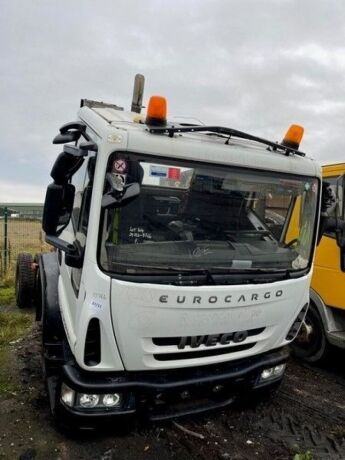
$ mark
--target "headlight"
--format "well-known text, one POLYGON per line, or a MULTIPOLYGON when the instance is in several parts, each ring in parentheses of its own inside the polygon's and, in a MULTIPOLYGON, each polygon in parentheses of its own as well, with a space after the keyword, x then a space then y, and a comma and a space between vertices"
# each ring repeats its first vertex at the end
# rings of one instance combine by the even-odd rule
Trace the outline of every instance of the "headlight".
POLYGON ((64 382, 61 387, 61 400, 63 404, 69 407, 73 408, 77 410, 89 409, 96 410, 112 410, 119 409, 122 405, 123 399, 123 395, 119 393, 103 394, 80 393, 76 392, 67 385, 64 382))
POLYGON ((80 405, 84 408, 92 408, 96 407, 99 401, 99 396, 95 394, 81 394, 79 400, 80 405))
POLYGON ((120 404, 120 395, 116 393, 112 394, 107 394, 103 396, 103 405, 106 407, 112 407, 116 406, 120 404))

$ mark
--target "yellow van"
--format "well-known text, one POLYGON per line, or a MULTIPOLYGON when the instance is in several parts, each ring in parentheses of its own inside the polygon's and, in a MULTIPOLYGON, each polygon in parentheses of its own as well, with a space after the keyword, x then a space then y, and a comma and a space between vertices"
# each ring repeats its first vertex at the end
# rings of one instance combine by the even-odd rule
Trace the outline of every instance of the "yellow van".
MULTIPOLYGON (((309 362, 316 362, 324 358, 331 344, 345 349, 345 247, 337 241, 336 231, 326 231, 323 235, 316 251, 313 276, 311 285, 310 304, 307 314, 296 339, 292 346, 295 355, 309 362)), ((324 186, 329 186, 335 193, 339 183, 339 178, 345 174, 345 163, 322 166, 324 186)), ((342 209, 345 203, 341 203, 342 209)), ((333 213, 335 218, 335 209, 333 213)))

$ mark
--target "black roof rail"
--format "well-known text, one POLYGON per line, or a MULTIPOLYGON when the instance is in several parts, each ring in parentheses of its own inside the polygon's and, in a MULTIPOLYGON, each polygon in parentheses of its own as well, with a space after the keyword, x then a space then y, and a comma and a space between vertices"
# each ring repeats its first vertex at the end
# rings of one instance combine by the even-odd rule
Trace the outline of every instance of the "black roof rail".
POLYGON ((277 151, 282 151, 287 156, 294 154, 304 157, 306 154, 298 150, 292 148, 281 143, 270 141, 235 129, 218 126, 206 126, 191 125, 187 126, 177 126, 155 127, 150 127, 149 132, 153 134, 168 134, 170 138, 179 133, 198 132, 204 132, 207 134, 215 134, 222 135, 222 137, 227 137, 227 141, 224 143, 228 143, 232 137, 255 141, 268 146, 268 150, 277 151))

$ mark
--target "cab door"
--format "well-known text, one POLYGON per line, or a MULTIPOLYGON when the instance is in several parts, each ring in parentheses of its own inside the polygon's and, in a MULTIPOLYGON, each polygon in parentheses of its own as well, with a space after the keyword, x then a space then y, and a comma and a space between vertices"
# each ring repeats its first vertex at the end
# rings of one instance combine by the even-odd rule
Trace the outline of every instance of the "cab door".
MULTIPOLYGON (((323 235, 318 247, 317 247, 314 265, 314 269, 311 287, 316 291, 326 305, 338 308, 345 309, 345 272, 341 262, 342 257, 341 254, 342 249, 338 246, 334 232, 328 232, 323 235)), ((338 176, 327 176, 322 179, 328 183, 335 190, 338 176)))

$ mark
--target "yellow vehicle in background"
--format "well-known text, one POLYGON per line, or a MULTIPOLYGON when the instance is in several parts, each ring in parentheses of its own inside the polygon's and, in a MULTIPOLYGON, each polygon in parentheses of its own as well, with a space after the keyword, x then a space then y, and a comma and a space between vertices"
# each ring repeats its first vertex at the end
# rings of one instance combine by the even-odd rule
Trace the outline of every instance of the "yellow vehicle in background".
MULTIPOLYGON (((323 187, 329 189, 336 198, 334 207, 328 213, 334 220, 334 225, 320 233, 322 236, 316 251, 310 294, 310 305, 307 313, 298 335, 292 346, 295 355, 309 362, 317 362, 323 359, 327 353, 330 344, 345 349, 345 245, 342 237, 344 224, 344 189, 345 163, 323 166, 323 187)), ((322 217, 320 225, 322 226, 322 217)))

